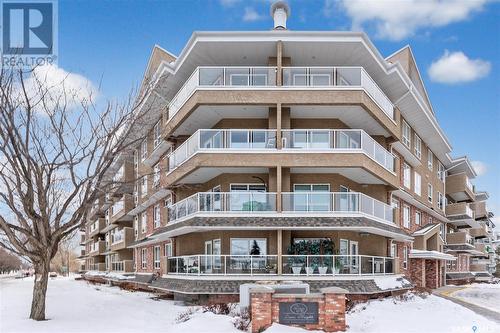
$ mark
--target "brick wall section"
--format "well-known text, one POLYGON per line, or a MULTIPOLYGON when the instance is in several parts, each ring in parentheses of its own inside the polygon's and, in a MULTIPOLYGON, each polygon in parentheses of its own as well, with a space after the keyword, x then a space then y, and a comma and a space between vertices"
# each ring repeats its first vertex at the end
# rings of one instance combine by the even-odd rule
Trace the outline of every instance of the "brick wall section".
POLYGON ((169 243, 169 241, 164 241, 166 242, 162 242, 155 244, 136 248, 135 256, 136 272, 141 273, 160 273, 160 275, 166 274, 166 267, 164 267, 165 261, 164 259, 165 255, 165 244, 169 243), (160 246, 160 269, 154 269, 154 263, 153 248, 156 246, 160 246), (145 269, 142 268, 142 257, 141 255, 143 247, 147 249, 147 265, 145 269))
POLYGON ((418 287, 426 287, 426 281, 425 274, 426 268, 425 263, 425 259, 411 259, 410 262, 410 277, 412 282, 418 287))
POLYGON ((309 295, 297 294, 292 295, 286 294, 278 294, 274 295, 274 291, 270 288, 261 287, 263 288, 256 288, 251 290, 251 301, 250 310, 252 322, 251 323, 251 332, 254 333, 260 332, 271 326, 273 322, 279 322, 279 304, 282 302, 295 302, 299 301, 308 302, 318 302, 318 324, 307 324, 300 327, 310 330, 322 330, 326 332, 330 332, 345 331, 346 327, 345 317, 346 305, 346 300, 345 296, 346 290, 334 287, 322 289, 320 294, 307 294, 309 295))
POLYGON ((434 289, 439 287, 438 275, 438 260, 432 259, 428 259, 426 260, 425 261, 426 283, 426 287, 434 289))

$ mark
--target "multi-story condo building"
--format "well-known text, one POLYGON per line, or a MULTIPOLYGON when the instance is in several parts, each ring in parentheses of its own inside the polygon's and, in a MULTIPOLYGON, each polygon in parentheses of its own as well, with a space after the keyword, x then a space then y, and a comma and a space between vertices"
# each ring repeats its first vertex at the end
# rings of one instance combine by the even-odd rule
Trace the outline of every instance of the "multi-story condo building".
POLYGON ((314 289, 324 286, 341 286, 353 293, 380 293, 377 281, 384 276, 405 276, 413 285, 435 288, 449 282, 465 281, 474 277, 472 272, 490 273, 491 265, 482 261, 489 256, 486 247, 492 224, 485 206, 486 194, 475 192, 470 180, 476 174, 466 158, 452 159, 450 144, 438 123, 410 47, 406 47, 384 58, 364 33, 339 31, 306 32, 286 30, 287 7, 272 7, 281 12, 272 31, 242 32, 195 32, 178 57, 155 45, 143 80, 154 87, 146 99, 156 100, 155 119, 146 129, 147 137, 137 148, 134 156, 119 156, 115 176, 124 180, 123 184, 96 202, 85 230, 86 269, 134 273, 153 287, 182 295, 238 294, 240 284, 258 281, 301 280, 314 289))

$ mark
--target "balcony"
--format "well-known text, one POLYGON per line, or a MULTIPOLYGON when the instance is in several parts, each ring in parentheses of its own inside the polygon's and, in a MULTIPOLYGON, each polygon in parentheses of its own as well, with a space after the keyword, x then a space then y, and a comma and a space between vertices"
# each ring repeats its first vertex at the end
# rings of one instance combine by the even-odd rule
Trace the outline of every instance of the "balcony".
POLYGON ((392 274, 398 273, 396 258, 360 255, 284 255, 280 258, 276 255, 193 255, 167 258, 167 275, 221 276, 229 276, 233 275, 240 276, 267 276, 278 275, 278 266, 281 258, 281 275, 290 275, 303 277, 326 276, 368 276, 392 274))
POLYGON ((134 271, 133 266, 133 260, 122 260, 124 261, 111 262, 111 271, 116 272, 120 272, 127 273, 132 272, 134 271))
POLYGON ((198 213, 206 214, 221 215, 229 213, 255 214, 270 213, 276 213, 276 193, 264 192, 199 192, 172 205, 169 209, 169 223, 176 223, 186 219, 198 213))
POLYGON ((486 256, 488 255, 488 251, 489 247, 487 244, 479 243, 476 242, 474 246, 477 251, 482 253, 482 255, 486 256))
POLYGON ((98 218, 98 219, 89 225, 89 237, 93 237, 97 235, 105 228, 106 224, 105 218, 98 218))
MULTIPOLYGON (((375 220, 393 225, 393 208, 389 205, 358 192, 341 192, 337 193, 327 192, 290 192, 281 194, 283 213, 294 214, 337 216, 348 216, 353 214, 366 216, 375 220)), ((250 214, 277 213, 276 200, 277 194, 268 192, 199 192, 169 207, 169 224, 180 222, 196 214, 222 215, 235 213, 250 214)))
POLYGON ((475 200, 474 189, 472 184, 469 179, 465 173, 461 173, 459 174, 451 175, 446 177, 446 195, 448 195, 456 201, 470 201, 470 202, 475 200))
POLYGON ((256 89, 311 89, 363 90, 385 114, 394 123, 394 108, 392 103, 362 67, 283 67, 283 87, 278 87, 276 83, 277 67, 198 67, 192 74, 171 101, 168 107, 169 111, 169 120, 173 117, 197 89, 215 89, 219 88, 256 89))
POLYGON ((476 228, 473 228, 469 230, 471 236, 475 238, 484 238, 488 237, 489 233, 489 228, 486 224, 485 222, 479 222, 480 227, 476 228))
POLYGON ((171 172, 198 153, 232 152, 237 153, 260 153, 267 152, 308 153, 312 152, 319 153, 330 152, 342 154, 349 153, 362 153, 391 173, 395 175, 395 157, 363 130, 322 130, 306 130, 298 129, 282 131, 282 150, 277 150, 277 130, 257 129, 252 130, 236 129, 225 130, 213 129, 203 129, 197 131, 174 151, 169 156, 169 172, 171 172))
POLYGON ((93 264, 90 264, 89 266, 89 270, 98 271, 105 271, 106 269, 105 263, 97 263, 93 264))
POLYGON ((102 240, 95 242, 90 245, 89 256, 92 256, 103 255, 106 250, 106 241, 102 240))
POLYGON ((113 238, 113 242, 111 244, 110 250, 112 251, 116 251, 121 250, 126 248, 133 242, 135 237, 133 228, 126 227, 119 230, 115 229, 113 230, 117 230, 113 233, 112 231, 113 238))
POLYGON ((469 268, 471 272, 487 272, 488 270, 488 264, 484 263, 471 263, 469 268))
POLYGON ((133 163, 125 161, 116 172, 113 176, 112 181, 111 187, 109 193, 115 196, 120 196, 125 193, 132 193, 134 184, 133 185, 134 174, 134 170, 133 163))
POLYGON ((339 216, 353 214, 361 214, 384 223, 394 224, 393 207, 366 195, 362 193, 354 192, 289 192, 287 193, 282 193, 282 209, 284 213, 316 214, 334 214, 339 216))
POLYGON ((446 241, 448 245, 462 245, 467 244, 471 246, 474 246, 474 238, 470 236, 471 235, 467 232, 464 231, 460 232, 448 233, 446 237, 446 241))
POLYGON ((471 207, 474 211, 475 213, 475 217, 479 219, 480 218, 484 218, 488 216, 488 210, 486 205, 486 201, 478 201, 480 202, 475 202, 471 203, 471 207))
POLYGON ((130 221, 134 218, 127 213, 134 208, 134 200, 132 195, 128 194, 124 194, 121 199, 115 202, 111 208, 111 212, 110 221, 111 224, 123 221, 130 221))

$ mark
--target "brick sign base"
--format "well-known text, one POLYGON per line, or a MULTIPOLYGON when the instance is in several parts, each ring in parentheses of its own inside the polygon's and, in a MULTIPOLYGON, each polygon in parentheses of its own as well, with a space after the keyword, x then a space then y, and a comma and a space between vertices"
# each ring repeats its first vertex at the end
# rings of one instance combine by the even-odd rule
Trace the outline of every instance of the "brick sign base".
MULTIPOLYGON (((251 297, 250 309, 252 324, 251 323, 252 333, 261 332, 270 326, 275 322, 280 323, 280 303, 292 304, 302 304, 301 308, 305 308, 303 304, 309 305, 311 309, 315 310, 317 303, 317 321, 314 320, 315 323, 308 323, 297 325, 290 325, 304 328, 310 330, 321 330, 328 332, 345 331, 346 326, 345 319, 345 305, 346 301, 345 294, 348 292, 344 289, 333 287, 321 289, 321 293, 313 294, 276 294, 272 287, 262 287, 254 288, 250 289, 251 297), (315 302, 314 307, 310 304, 315 302)), ((281 324, 283 324, 283 316, 281 316, 281 324)))

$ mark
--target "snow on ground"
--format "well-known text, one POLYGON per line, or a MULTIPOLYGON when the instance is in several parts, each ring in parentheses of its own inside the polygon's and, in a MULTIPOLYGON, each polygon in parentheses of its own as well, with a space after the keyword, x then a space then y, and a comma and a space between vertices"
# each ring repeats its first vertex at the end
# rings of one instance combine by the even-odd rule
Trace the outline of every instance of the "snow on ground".
MULTIPOLYGON (((218 315, 208 312, 203 313, 199 307, 186 307, 171 301, 162 300, 158 301, 151 299, 152 295, 147 293, 123 291, 116 287, 89 284, 84 281, 76 281, 72 278, 58 277, 49 281, 47 304, 47 316, 50 320, 43 322, 36 322, 28 319, 33 282, 32 278, 20 279, 0 279, 0 332, 56 332, 137 332, 208 333, 242 333, 232 325, 234 319, 230 316, 218 315), (176 323, 176 317, 192 308, 191 319, 181 323, 176 323)), ((472 326, 476 326, 475 333, 500 332, 499 325, 457 304, 435 296, 429 296, 425 299, 412 295, 405 303, 391 298, 358 305, 347 316, 348 332, 388 333, 421 332, 473 332, 472 326)), ((311 332, 274 323, 265 333, 288 333, 311 332)))
POLYGON ((417 332, 472 332, 476 333, 495 332, 500 332, 500 325, 466 308, 447 300, 433 295, 429 295, 424 298, 412 294, 409 299, 403 302, 390 298, 379 300, 370 301, 369 305, 363 304, 358 304, 346 317, 346 322, 349 326, 348 332, 382 332, 386 333, 417 332), (476 326, 476 330, 472 329, 476 326))
POLYGON ((402 288, 406 285, 412 285, 409 281, 402 277, 392 276, 384 276, 382 277, 376 277, 375 276, 374 281, 378 287, 382 290, 388 290, 393 289, 402 288))
POLYGON ((449 296, 457 298, 469 303, 471 303, 488 309, 496 312, 500 313, 500 284, 478 284, 476 283, 474 284, 463 286, 467 288, 451 293, 449 296))

